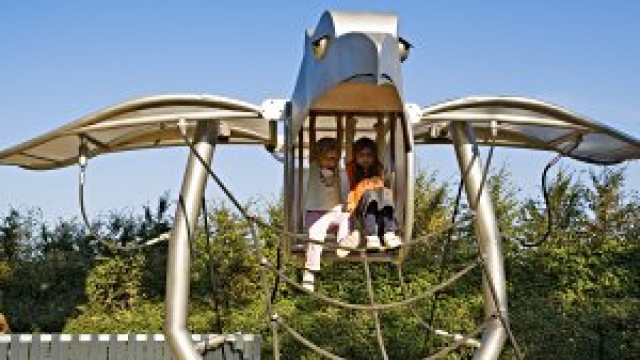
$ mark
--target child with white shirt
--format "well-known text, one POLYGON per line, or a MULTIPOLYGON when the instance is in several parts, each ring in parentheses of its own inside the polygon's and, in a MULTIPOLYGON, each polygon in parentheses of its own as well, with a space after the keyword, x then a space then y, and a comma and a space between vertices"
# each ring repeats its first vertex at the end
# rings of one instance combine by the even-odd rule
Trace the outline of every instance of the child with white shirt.
POLYGON ((323 246, 318 242, 324 242, 328 229, 337 226, 337 240, 339 244, 349 235, 349 213, 342 210, 340 173, 338 168, 340 157, 339 142, 334 138, 324 137, 311 145, 310 151, 309 166, 305 204, 305 223, 310 241, 307 245, 305 268, 303 275, 303 286, 310 291, 314 291, 315 273, 320 270, 320 263, 323 246))

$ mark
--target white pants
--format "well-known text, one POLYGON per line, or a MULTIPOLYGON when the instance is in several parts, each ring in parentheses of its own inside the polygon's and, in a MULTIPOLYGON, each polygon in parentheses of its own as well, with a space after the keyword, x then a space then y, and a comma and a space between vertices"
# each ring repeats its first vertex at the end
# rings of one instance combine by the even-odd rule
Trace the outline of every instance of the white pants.
MULTIPOLYGON (((337 226, 337 241, 339 242, 347 236, 349 232, 349 219, 350 213, 342 211, 342 205, 337 205, 329 211, 307 211, 305 215, 305 222, 307 226, 310 240, 320 242, 324 242, 328 231, 332 226, 337 226)), ((323 246, 320 244, 311 242, 307 243, 306 258, 305 268, 314 271, 319 271, 323 246)))

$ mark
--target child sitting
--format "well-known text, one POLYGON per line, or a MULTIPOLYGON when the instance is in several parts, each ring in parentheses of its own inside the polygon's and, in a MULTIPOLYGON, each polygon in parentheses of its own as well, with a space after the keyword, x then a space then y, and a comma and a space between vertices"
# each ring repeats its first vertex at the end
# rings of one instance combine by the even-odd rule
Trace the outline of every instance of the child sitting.
POLYGON ((349 230, 349 214, 342 211, 339 168, 338 170, 340 155, 338 140, 326 137, 320 139, 311 146, 306 196, 305 201, 305 221, 310 241, 307 245, 305 269, 303 273, 303 285, 307 290, 314 291, 315 272, 320 271, 320 263, 323 246, 317 242, 324 242, 328 229, 337 225, 337 238, 338 244, 347 237, 349 230))
POLYGON ((381 246, 380 235, 387 248, 397 248, 401 242, 399 237, 396 233, 398 229, 397 221, 395 217, 394 205, 391 190, 385 187, 383 176, 383 166, 379 159, 377 145, 373 140, 364 137, 357 140, 353 145, 353 159, 345 166, 349 180, 350 188, 347 200, 347 209, 355 220, 358 228, 362 228, 366 237, 368 249, 379 249, 381 246))

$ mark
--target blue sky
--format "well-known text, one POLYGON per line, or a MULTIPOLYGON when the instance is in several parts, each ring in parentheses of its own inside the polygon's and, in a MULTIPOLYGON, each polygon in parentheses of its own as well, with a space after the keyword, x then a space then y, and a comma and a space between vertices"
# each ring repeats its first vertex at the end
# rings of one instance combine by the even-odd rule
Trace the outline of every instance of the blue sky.
MULTIPOLYGON (((415 46, 403 69, 406 99, 423 106, 454 98, 473 95, 509 95, 528 96, 557 104, 640 138, 640 3, 629 1, 421 1, 247 1, 219 2, 200 0, 176 1, 30 1, 4 2, 0 15, 0 148, 7 148, 102 108, 140 96, 173 93, 203 93, 221 95, 256 103, 268 98, 289 98, 301 60, 304 29, 314 26, 324 9, 394 12, 399 15, 401 35, 415 46)), ((91 160, 88 176, 87 204, 90 215, 140 206, 153 201, 166 190, 177 196, 187 155, 185 149, 166 149, 110 155, 91 160)), ((38 173, 11 167, 0 167, 0 214, 5 214, 10 207, 21 209, 40 207, 46 219, 79 215, 77 195, 77 167, 38 173)), ((242 200, 277 197, 282 185, 281 166, 258 147, 218 148, 213 166, 242 200)), ((496 149, 494 164, 507 164, 513 175, 513 183, 527 193, 538 197, 540 172, 552 154, 526 151, 496 149)), ((420 168, 437 171, 441 180, 458 176, 452 150, 447 147, 422 147, 417 154, 420 168)), ((629 163, 628 188, 640 190, 640 164, 629 163)), ((563 163, 580 171, 588 168, 568 159, 563 163)), ((208 191, 210 197, 222 196, 212 183, 208 191)))

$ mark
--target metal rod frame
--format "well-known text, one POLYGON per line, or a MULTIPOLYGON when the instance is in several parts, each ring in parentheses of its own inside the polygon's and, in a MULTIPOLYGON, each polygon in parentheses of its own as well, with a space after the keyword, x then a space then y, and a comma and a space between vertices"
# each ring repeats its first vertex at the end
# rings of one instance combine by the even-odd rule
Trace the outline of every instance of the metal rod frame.
MULTIPOLYGON (((452 122, 450 126, 452 139, 464 184, 469 204, 476 212, 475 228, 479 244, 479 248, 484 261, 483 284, 484 309, 486 317, 498 315, 508 322, 506 283, 502 245, 494 209, 491 198, 486 186, 481 185, 483 174, 483 167, 472 126, 468 123, 452 122)), ((474 360, 497 360, 507 339, 507 333, 499 318, 495 317, 486 327, 481 341, 482 345, 474 355, 474 360)))
POLYGON ((201 360, 202 356, 197 351, 191 340, 191 335, 188 331, 187 325, 190 279, 190 236, 195 233, 200 212, 202 198, 208 177, 208 173, 206 169, 197 157, 198 154, 210 167, 212 161, 219 130, 219 122, 203 122, 197 123, 193 140, 195 152, 190 152, 183 179, 179 202, 176 210, 173 227, 169 242, 166 284, 164 333, 169 344, 174 357, 179 360, 201 360))

